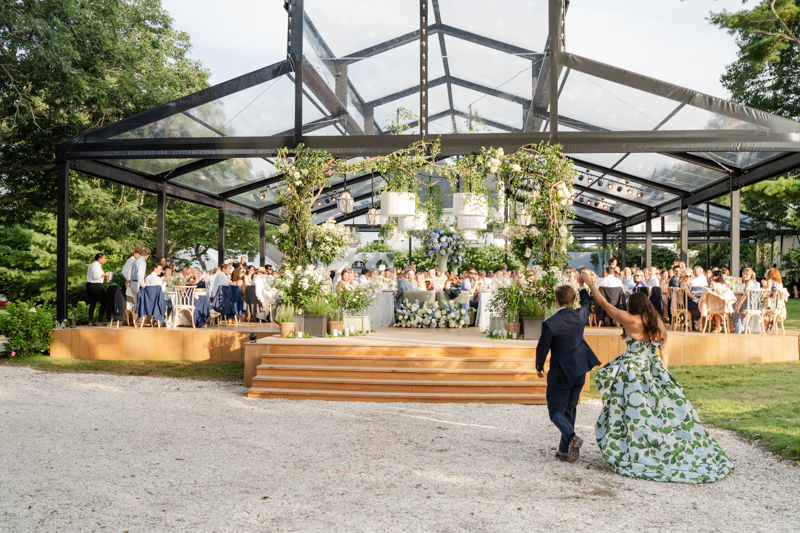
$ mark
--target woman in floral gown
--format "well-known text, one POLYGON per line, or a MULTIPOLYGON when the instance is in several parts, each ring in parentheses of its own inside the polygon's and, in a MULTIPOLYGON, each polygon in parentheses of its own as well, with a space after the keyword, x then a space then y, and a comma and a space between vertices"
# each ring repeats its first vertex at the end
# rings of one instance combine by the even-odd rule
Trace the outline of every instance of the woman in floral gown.
POLYGON ((627 313, 610 305, 592 283, 590 277, 584 274, 583 279, 597 301, 615 321, 624 327, 623 335, 627 344, 626 352, 601 369, 596 376, 596 385, 602 397, 603 409, 596 425, 596 438, 603 456, 617 473, 627 476, 653 480, 689 483, 704 483, 718 481, 733 469, 734 464, 703 427, 696 412, 681 387, 667 370, 667 330, 644 292, 634 293, 629 300, 627 313))

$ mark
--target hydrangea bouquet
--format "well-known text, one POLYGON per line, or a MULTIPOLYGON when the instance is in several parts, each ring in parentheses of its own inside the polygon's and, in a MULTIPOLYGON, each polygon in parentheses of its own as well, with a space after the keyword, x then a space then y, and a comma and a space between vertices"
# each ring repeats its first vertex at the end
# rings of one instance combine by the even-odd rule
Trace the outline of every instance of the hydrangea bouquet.
POLYGON ((433 258, 444 257, 448 257, 448 263, 454 266, 458 266, 464 263, 464 257, 463 252, 466 247, 466 243, 462 234, 458 231, 449 227, 448 229, 435 229, 426 234, 423 244, 429 257, 433 258))
POLYGON ((327 295, 330 291, 330 278, 327 269, 316 268, 312 265, 306 265, 286 269, 283 276, 274 280, 274 286, 280 290, 280 298, 285 303, 289 303, 301 309, 308 300, 327 295))
POLYGON ((407 299, 401 308, 396 311, 396 318, 395 327, 416 328, 468 328, 468 309, 466 304, 456 304, 452 299, 449 303, 431 304, 425 301, 421 306, 417 299, 412 305, 407 299))

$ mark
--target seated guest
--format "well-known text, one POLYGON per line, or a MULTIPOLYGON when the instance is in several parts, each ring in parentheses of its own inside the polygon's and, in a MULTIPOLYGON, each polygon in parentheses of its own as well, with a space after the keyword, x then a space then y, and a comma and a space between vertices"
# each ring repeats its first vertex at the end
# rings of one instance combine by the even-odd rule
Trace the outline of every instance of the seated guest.
POLYGON ((478 303, 480 291, 480 284, 478 281, 479 274, 475 268, 469 268, 467 277, 461 282, 461 290, 469 292, 469 303, 470 307, 476 308, 478 307, 478 303))
POLYGON ((104 326, 108 325, 101 319, 105 316, 106 306, 106 297, 103 285, 111 276, 111 272, 104 272, 102 266, 107 261, 104 253, 98 253, 88 268, 87 273, 86 289, 89 297, 89 326, 95 325, 104 326), (98 317, 101 321, 96 323, 94 321, 94 312, 97 302, 100 302, 100 307, 98 317))
POLYGON ((691 281, 689 285, 692 289, 701 289, 704 287, 708 287, 708 281, 705 275, 705 273, 701 266, 696 266, 694 269, 694 276, 691 281))
POLYGON ((346 290, 350 288, 352 280, 350 271, 346 269, 341 273, 341 280, 337 283, 336 287, 336 291, 342 290, 346 290))
POLYGON ((245 285, 249 286, 253 281, 254 275, 255 277, 256 267, 252 265, 250 265, 246 268, 245 275, 245 285))
MULTIPOLYGON (((757 308, 757 300, 760 296, 757 292, 753 292, 753 289, 758 289, 755 272, 750 267, 745 267, 742 271, 742 282, 745 283, 745 291, 741 298, 734 304, 734 327, 735 333, 739 334, 744 333, 746 327, 745 314, 749 307, 757 308)), ((756 317, 751 320, 750 326, 753 333, 760 333, 762 325, 760 320, 756 317)))
POLYGON ((163 270, 162 266, 158 263, 154 263, 151 268, 151 272, 145 279, 145 286, 149 287, 160 286, 164 288, 162 277, 161 277, 163 270))
POLYGON ((681 270, 679 265, 672 266, 671 276, 669 280, 668 284, 670 288, 675 288, 680 287, 680 280, 679 278, 681 270))
POLYGON ((646 285, 650 288, 659 288, 661 284, 660 275, 659 271, 656 267, 652 267, 644 270, 648 271, 648 277, 646 277, 646 285))
POLYGON ((167 268, 168 264, 167 259, 164 257, 158 257, 156 261, 158 264, 162 266, 162 278, 164 274, 164 270, 167 268))
POLYGON ((397 290, 395 294, 395 308, 397 309, 404 305, 404 293, 408 291, 414 291, 418 289, 408 281, 410 280, 405 279, 405 274, 399 272, 397 275, 398 282, 397 286, 397 290))
POLYGON ((687 294, 687 308, 691 315, 693 327, 697 330, 699 330, 699 321, 701 317, 701 313, 699 306, 700 299, 698 295, 694 294, 691 289, 692 271, 688 269, 684 269, 681 274, 681 281, 680 288, 685 289, 687 294))
POLYGON ((195 268, 190 271, 190 277, 186 281, 186 286, 195 286, 198 288, 206 288, 205 280, 205 276, 201 274, 200 268, 195 268))
POLYGON ((247 286, 244 279, 246 272, 244 267, 240 266, 234 270, 231 279, 231 285, 235 285, 239 287, 243 297, 247 286))
POLYGON ((358 278, 358 283, 361 285, 367 285, 369 282, 369 278, 370 270, 367 268, 363 268, 359 277, 358 278))
POLYGON ((619 288, 624 290, 624 286, 622 281, 617 277, 615 275, 615 271, 613 266, 610 265, 605 268, 605 276, 599 281, 598 287, 606 287, 610 288, 614 287, 619 288))
POLYGON ((642 275, 638 273, 637 273, 633 275, 634 281, 634 286, 633 290, 635 290, 641 287, 646 288, 647 287, 646 283, 642 280, 642 275))
POLYGON ((266 279, 267 269, 264 267, 259 267, 256 271, 253 280, 253 284, 256 288, 255 292, 261 307, 266 309, 268 302, 266 279))

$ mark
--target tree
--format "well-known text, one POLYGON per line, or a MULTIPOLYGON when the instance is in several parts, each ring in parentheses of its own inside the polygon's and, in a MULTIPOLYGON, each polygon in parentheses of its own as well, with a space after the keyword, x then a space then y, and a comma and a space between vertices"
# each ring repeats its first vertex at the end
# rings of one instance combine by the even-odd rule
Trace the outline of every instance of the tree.
POLYGON ((189 36, 172 28, 172 20, 157 0, 107 0, 96 2, 83 0, 19 1, 3 0, 0 16, 0 166, 0 218, 17 222, 38 210, 52 210, 56 193, 54 144, 93 129, 206 87, 208 73, 198 62, 187 58, 190 47, 189 36))
MULTIPOLYGON (((678 260, 679 256, 675 250, 664 246, 657 245, 653 245, 651 254, 652 264, 660 269, 668 268, 672 266, 673 261, 678 260)), ((646 266, 645 255, 646 257, 646 251, 644 247, 633 244, 628 244, 626 248, 626 260, 628 266, 634 266, 640 262, 642 267, 646 266)))

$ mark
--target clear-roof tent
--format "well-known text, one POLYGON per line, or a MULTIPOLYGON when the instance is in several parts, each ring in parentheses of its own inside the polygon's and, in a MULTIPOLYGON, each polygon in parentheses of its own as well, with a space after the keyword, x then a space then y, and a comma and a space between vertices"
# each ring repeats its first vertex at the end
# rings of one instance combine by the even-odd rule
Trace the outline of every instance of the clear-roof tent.
MULTIPOLYGON (((443 157, 474 153, 482 147, 504 148, 507 153, 543 141, 560 144, 580 170, 573 209, 578 226, 608 235, 671 214, 680 218, 682 233, 690 226, 689 209, 754 183, 800 167, 800 123, 573 54, 566 47, 571 8, 566 0, 520 0, 502 4, 484 0, 285 0, 286 20, 272 20, 266 31, 286 32, 287 59, 87 133, 55 146, 61 186, 66 189, 69 168, 114 182, 220 209, 221 224, 226 212, 279 224, 274 186, 281 181, 271 159, 279 148, 304 145, 344 158, 367 157, 399 150, 422 138, 440 138, 443 157)), ((373 189, 381 185, 380 175, 348 176, 347 185, 359 207, 341 221, 363 215, 372 203, 373 189)), ((314 207, 315 221, 321 222, 335 211, 328 204, 314 207)), ((62 191, 58 208, 65 209, 69 197, 62 191)), ((342 182, 330 186, 329 193, 345 188, 342 182)))

